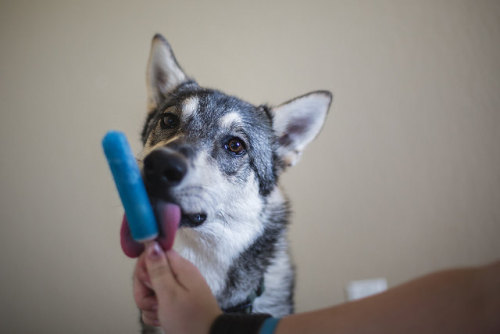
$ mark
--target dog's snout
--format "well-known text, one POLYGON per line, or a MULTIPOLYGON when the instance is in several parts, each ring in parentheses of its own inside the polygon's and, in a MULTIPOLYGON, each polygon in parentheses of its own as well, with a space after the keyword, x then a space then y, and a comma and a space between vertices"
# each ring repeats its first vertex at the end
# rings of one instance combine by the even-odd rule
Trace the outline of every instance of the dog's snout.
POLYGON ((187 172, 187 164, 185 158, 180 154, 163 149, 152 151, 144 160, 144 177, 149 188, 153 190, 165 191, 166 188, 177 185, 182 181, 187 172))

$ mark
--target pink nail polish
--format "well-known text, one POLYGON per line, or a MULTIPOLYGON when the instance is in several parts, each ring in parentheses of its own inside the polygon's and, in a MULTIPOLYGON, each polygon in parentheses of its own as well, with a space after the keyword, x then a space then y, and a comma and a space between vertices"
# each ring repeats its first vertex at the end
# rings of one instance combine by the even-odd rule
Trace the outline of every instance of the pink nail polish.
POLYGON ((157 242, 152 242, 152 243, 148 245, 148 257, 153 260, 155 260, 159 259, 162 251, 160 248, 160 247, 157 242))

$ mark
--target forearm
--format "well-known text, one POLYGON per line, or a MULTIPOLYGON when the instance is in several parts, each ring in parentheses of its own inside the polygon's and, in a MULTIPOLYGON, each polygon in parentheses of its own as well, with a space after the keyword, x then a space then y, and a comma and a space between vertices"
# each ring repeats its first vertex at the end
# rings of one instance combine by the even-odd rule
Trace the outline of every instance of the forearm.
POLYGON ((378 295, 322 310, 289 316, 281 320, 275 334, 310 333, 420 333, 498 333, 500 329, 500 264, 495 264, 484 268, 451 270, 429 275, 405 284, 378 295))

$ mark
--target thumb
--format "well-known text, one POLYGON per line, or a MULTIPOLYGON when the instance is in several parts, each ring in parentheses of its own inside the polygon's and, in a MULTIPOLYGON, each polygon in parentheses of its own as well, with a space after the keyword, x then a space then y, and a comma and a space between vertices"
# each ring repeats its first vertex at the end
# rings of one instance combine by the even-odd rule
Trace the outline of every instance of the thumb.
POLYGON ((175 250, 171 249, 165 253, 169 264, 175 278, 179 284, 187 290, 191 290, 200 286, 201 285, 207 285, 207 284, 204 278, 201 274, 197 267, 189 261, 178 254, 175 250))
POLYGON ((153 241, 146 244, 146 254, 145 258, 146 268, 151 281, 152 287, 159 298, 166 297, 172 295, 177 284, 177 282, 168 262, 165 254, 157 242, 153 241))

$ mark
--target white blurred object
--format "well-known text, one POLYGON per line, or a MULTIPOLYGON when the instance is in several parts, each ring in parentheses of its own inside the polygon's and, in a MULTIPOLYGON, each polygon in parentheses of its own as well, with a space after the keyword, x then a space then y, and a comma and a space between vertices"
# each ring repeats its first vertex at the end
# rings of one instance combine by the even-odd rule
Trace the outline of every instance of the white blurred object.
POLYGON ((353 281, 349 282, 346 288, 347 298, 348 301, 352 301, 373 295, 387 290, 388 286, 387 280, 384 278, 376 278, 374 279, 370 279, 353 281))

